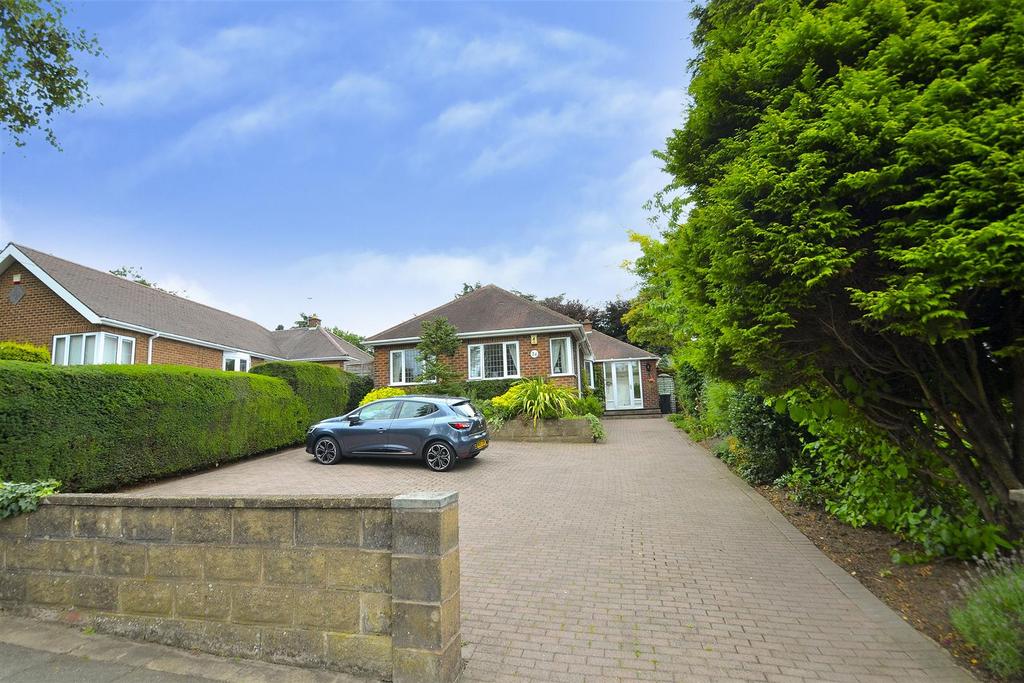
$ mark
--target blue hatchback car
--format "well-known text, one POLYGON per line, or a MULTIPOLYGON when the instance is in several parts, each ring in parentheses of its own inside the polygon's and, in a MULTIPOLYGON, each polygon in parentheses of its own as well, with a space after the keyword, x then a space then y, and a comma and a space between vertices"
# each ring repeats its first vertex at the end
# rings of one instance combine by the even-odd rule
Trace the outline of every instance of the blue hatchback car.
POLYGON ((475 458, 490 443, 486 420, 467 398, 456 397, 411 395, 371 402, 343 416, 326 419, 312 426, 306 435, 306 450, 321 464, 335 464, 344 456, 380 456, 422 458, 428 467, 435 471, 451 470, 459 459, 475 458))

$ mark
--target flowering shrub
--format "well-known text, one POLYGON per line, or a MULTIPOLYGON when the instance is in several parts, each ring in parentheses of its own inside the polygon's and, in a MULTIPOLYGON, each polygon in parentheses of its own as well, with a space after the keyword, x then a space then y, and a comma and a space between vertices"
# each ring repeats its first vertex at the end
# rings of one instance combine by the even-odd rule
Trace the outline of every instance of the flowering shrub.
POLYGON ((982 560, 973 575, 958 586, 964 604, 953 609, 950 614, 952 624, 970 644, 979 649, 986 667, 999 676, 1009 678, 1024 674, 1024 552, 1019 551, 997 559, 987 557, 982 560))
POLYGON ((373 401, 388 398, 392 398, 406 395, 406 392, 402 389, 390 387, 384 387, 382 388, 371 391, 364 396, 359 403, 359 407, 373 401))

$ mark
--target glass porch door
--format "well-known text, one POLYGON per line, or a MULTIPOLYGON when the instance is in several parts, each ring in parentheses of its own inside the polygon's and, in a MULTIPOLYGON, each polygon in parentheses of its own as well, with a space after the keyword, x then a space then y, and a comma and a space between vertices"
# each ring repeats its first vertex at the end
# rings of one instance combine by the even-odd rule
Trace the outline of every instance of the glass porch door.
POLYGON ((643 402, 639 361, 614 361, 605 364, 604 376, 606 405, 606 410, 616 410, 642 408, 643 402))

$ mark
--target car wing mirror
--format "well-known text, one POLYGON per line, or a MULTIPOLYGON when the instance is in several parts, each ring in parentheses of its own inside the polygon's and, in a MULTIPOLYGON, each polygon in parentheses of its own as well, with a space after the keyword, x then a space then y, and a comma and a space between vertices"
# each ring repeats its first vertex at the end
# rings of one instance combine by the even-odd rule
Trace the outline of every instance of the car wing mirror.
POLYGON ((350 425, 357 425, 361 423, 362 419, 357 415, 346 418, 350 425))

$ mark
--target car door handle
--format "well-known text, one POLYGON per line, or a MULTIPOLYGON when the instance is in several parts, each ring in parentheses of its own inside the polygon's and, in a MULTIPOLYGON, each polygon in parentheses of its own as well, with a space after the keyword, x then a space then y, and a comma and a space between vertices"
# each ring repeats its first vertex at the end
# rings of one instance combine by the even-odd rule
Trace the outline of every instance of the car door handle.
POLYGON ((385 432, 385 428, 381 427, 380 427, 377 429, 378 433, 383 433, 385 432))

